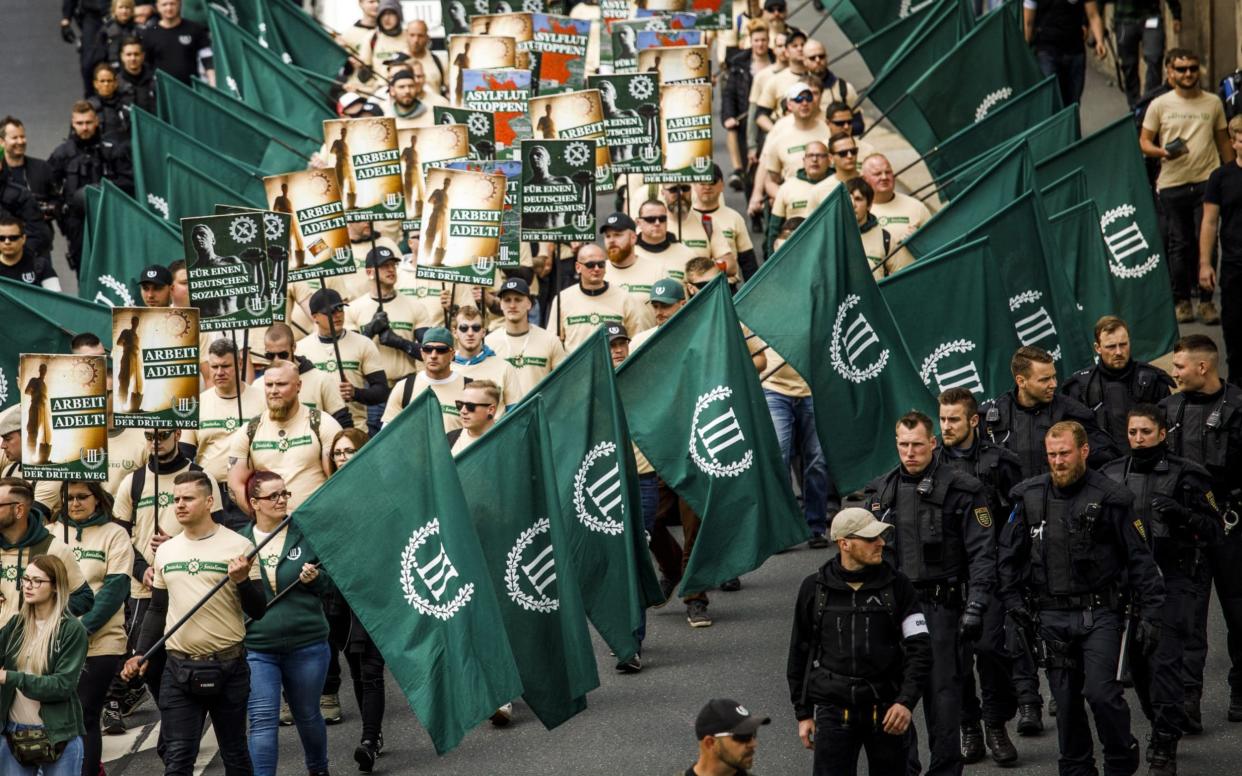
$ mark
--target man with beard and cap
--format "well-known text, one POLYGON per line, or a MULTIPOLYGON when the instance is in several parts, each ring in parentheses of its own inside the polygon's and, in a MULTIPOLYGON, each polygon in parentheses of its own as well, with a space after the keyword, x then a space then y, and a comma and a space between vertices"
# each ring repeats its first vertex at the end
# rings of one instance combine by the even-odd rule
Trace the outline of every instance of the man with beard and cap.
POLYGON ((1127 412, 1129 454, 1106 465, 1101 473, 1128 488, 1135 495, 1135 512, 1146 521, 1156 563, 1164 580, 1165 600, 1161 615, 1161 638, 1157 650, 1148 656, 1136 654, 1130 665, 1142 709, 1153 725, 1147 757, 1151 767, 1148 776, 1175 776, 1177 743, 1189 724, 1184 706, 1185 692, 1182 667, 1184 646, 1192 630, 1196 596, 1195 583, 1205 548, 1222 540, 1220 518, 1207 471, 1191 461, 1169 453, 1166 443, 1167 433, 1163 413, 1153 404, 1137 404, 1127 412))
POLYGON ((1031 644, 1037 637, 1047 651, 1047 681, 1058 707, 1057 726, 1061 774, 1096 774, 1094 748, 1084 701, 1089 705, 1103 750, 1105 774, 1134 774, 1139 764, 1139 745, 1131 731, 1130 712, 1118 674, 1126 601, 1132 601, 1139 619, 1134 635, 1135 646, 1147 657, 1155 652, 1160 642, 1164 586, 1148 542, 1148 524, 1135 512, 1134 497, 1125 487, 1086 467, 1090 449, 1086 429, 1073 419, 1052 424, 1043 438, 1049 472, 1024 480, 1011 494, 1015 504, 1002 535, 998 566, 1000 593, 1009 614, 1031 644))
POLYGON ((389 80, 389 100, 385 114, 396 119, 396 128, 401 129, 430 126, 434 123, 432 106, 418 99, 418 85, 412 69, 402 68, 393 73, 389 80))
MULTIPOLYGON (((637 248, 638 238, 634 221, 625 212, 617 212, 608 216, 601 224, 600 231, 609 262, 608 270, 609 282, 625 289, 638 304, 645 305, 650 291, 655 282, 670 275, 671 263, 667 266, 660 255, 643 255, 637 248)), ((654 325, 654 319, 648 309, 643 309, 641 330, 654 325)))
POLYGON ((873 153, 862 158, 861 175, 873 189, 874 195, 871 210, 882 227, 890 230, 900 241, 905 239, 930 219, 932 213, 920 200, 895 190, 896 181, 891 164, 883 154, 873 153))
POLYGON ((684 776, 746 776, 753 765, 757 746, 757 736, 759 728, 770 723, 770 718, 753 715, 742 705, 731 699, 717 698, 710 700, 700 711, 695 720, 695 734, 699 747, 698 757, 695 763, 685 770, 684 776))
POLYGON ((1157 367, 1131 358, 1130 335, 1126 321, 1116 316, 1108 315, 1099 319, 1094 328, 1094 348, 1099 360, 1094 366, 1074 373, 1060 390, 1092 410, 1099 426, 1111 439, 1118 450, 1128 449, 1127 418, 1129 410, 1139 403, 1155 404, 1171 394, 1175 382, 1169 375, 1157 367))
POLYGON ((345 328, 344 302, 339 293, 326 287, 315 292, 310 301, 310 307, 315 326, 315 332, 299 341, 296 347, 329 379, 337 378, 340 395, 349 408, 355 428, 366 428, 369 421, 367 407, 374 405, 382 406, 388 397, 389 387, 377 346, 368 337, 345 328))

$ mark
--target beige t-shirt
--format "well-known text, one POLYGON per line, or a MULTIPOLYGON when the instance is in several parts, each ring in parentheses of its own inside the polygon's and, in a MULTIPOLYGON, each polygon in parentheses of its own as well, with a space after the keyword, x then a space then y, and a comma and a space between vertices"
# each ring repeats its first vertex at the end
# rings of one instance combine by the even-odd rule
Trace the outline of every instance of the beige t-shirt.
MULTIPOLYGON (((762 84, 762 91, 758 93, 757 99, 751 100, 761 107, 779 114, 787 92, 791 86, 799 81, 806 73, 794 73, 791 68, 787 67, 771 74, 762 84)), ((756 82, 752 82, 752 94, 755 94, 755 88, 756 82)))
POLYGON ((292 512, 312 494, 326 479, 322 462, 325 451, 329 451, 333 439, 341 427, 333 417, 321 411, 318 439, 313 438, 310 422, 310 410, 299 405, 293 417, 281 422, 273 420, 267 410, 262 414, 252 443, 248 444, 246 429, 241 429, 231 437, 229 457, 232 461, 249 461, 249 469, 274 471, 281 476, 292 495, 287 508, 292 512))
MULTIPOLYGON (((98 593, 107 575, 121 575, 130 576, 133 570, 134 552, 129 536, 125 529, 113 522, 83 527, 80 540, 77 529, 71 521, 66 533, 64 525, 56 524, 49 527, 50 531, 59 533, 62 539, 67 535, 69 548, 77 560, 79 568, 94 593, 98 593)), ((122 605, 111 618, 90 637, 88 648, 88 657, 100 655, 120 655, 126 652, 127 639, 124 624, 124 608, 122 605)))
POLYGON ((462 426, 455 402, 462 397, 466 382, 464 375, 457 372, 454 364, 448 378, 433 380, 423 371, 406 377, 396 385, 390 393, 381 422, 386 425, 395 419, 401 411, 429 388, 434 392, 440 407, 446 433, 462 426), (414 382, 408 402, 404 402, 405 386, 410 379, 414 382))
MULTIPOLYGON (((712 234, 709 239, 700 212, 692 210, 678 221, 674 216, 670 216, 670 230, 693 257, 702 257, 714 260, 725 256, 733 251, 713 218, 712 225, 712 234)), ((682 277, 677 279, 684 279, 684 262, 682 277)))
POLYGON ((455 457, 465 450, 480 439, 481 435, 477 437, 473 436, 466 429, 462 428, 460 433, 451 447, 451 454, 455 457))
POLYGON ((669 276, 664 257, 669 251, 665 251, 660 254, 651 254, 644 250, 640 251, 636 244, 632 263, 623 268, 609 263, 606 274, 608 283, 625 289, 634 301, 642 310, 642 329, 654 325, 654 319, 647 304, 651 288, 657 281, 669 276))
POLYGON ((562 291, 558 300, 553 300, 549 313, 550 329, 558 320, 566 350, 571 351, 587 340, 596 329, 609 322, 621 323, 631 336, 647 326, 646 321, 655 322, 649 308, 637 302, 634 295, 621 286, 609 284, 601 293, 586 294, 579 284, 562 291))
MULTIPOLYGON (((665 244, 662 250, 654 250, 640 241, 636 242, 634 249, 635 254, 639 257, 639 262, 654 263, 663 268, 665 274, 659 277, 668 277, 681 281, 685 276, 685 266, 695 255, 690 249, 675 240, 665 244)), ((646 294, 655 280, 650 280, 644 290, 643 303, 649 298, 646 294)), ((615 268, 610 267, 608 274, 612 275, 616 272, 615 268)))
MULTIPOLYGON (((229 561, 253 551, 254 545, 245 538, 223 526, 216 526, 214 532, 206 538, 191 541, 183 533, 163 543, 155 555, 153 588, 168 590, 168 609, 166 617, 166 629, 176 623, 200 601, 227 573, 229 561)), ((166 643, 169 649, 192 655, 215 653, 238 645, 245 637, 242 608, 236 585, 230 581, 206 601, 181 628, 171 635, 166 643)), ((256 563, 250 567, 249 579, 260 580, 260 566, 256 563)))
POLYGON ((116 433, 108 432, 108 480, 104 488, 115 497, 122 480, 130 473, 144 465, 149 457, 143 429, 131 428, 116 433))
POLYGON ((487 380, 496 384, 500 390, 500 399, 497 416, 503 413, 505 407, 517 404, 525 394, 519 386, 516 369, 505 360, 497 355, 488 357, 474 364, 464 364, 455 360, 452 366, 452 371, 462 375, 468 380, 487 380))
POLYGON ((810 387, 802 377, 772 348, 768 348, 764 353, 767 361, 765 373, 769 374, 768 378, 763 381, 762 387, 783 395, 796 398, 805 398, 811 396, 810 387))
MULTIPOLYGON (((20 580, 32 556, 31 547, 14 548, 0 548, 0 625, 7 622, 10 617, 18 612, 21 599, 20 580)), ((86 582, 71 548, 61 539, 56 530, 52 530, 50 543, 45 554, 53 555, 63 562, 66 567, 68 580, 68 589, 72 594, 86 582)))
POLYGON ((808 143, 819 141, 827 145, 831 134, 830 127, 821 119, 817 119, 816 124, 808 129, 800 128, 793 121, 777 123, 767 136, 762 154, 764 170, 778 174, 785 180, 795 176, 798 170, 802 169, 805 148, 808 143))
POLYGON ((531 325, 527 333, 520 335, 510 335, 502 327, 487 334, 484 343, 516 370, 518 390, 523 397, 528 393, 563 360, 566 354, 564 346, 555 335, 543 328, 531 325))
MULTIPOLYGON (((401 268, 397 273, 397 287, 398 294, 411 298, 424 308, 426 320, 433 321, 436 326, 445 325, 445 312, 440 302, 440 294, 446 288, 453 288, 454 284, 447 284, 441 281, 417 278, 414 270, 401 268)), ((453 303, 460 306, 474 304, 471 286, 467 284, 455 284, 453 303)))
POLYGON ((1143 120, 1143 129, 1156 133, 1156 144, 1161 147, 1178 138, 1185 141, 1188 153, 1176 159, 1162 159, 1157 184, 1158 190, 1205 181, 1220 164, 1214 133, 1227 127, 1222 102, 1216 94, 1203 90, 1197 98, 1185 99, 1172 91, 1155 98, 1150 104, 1143 120))
POLYGON ((816 183, 797 176, 787 177, 779 187, 771 207, 771 215, 788 220, 799 217, 806 218, 814 209, 840 182, 834 175, 830 174, 816 183))
POLYGON ((438 57, 428 48, 421 57, 412 57, 411 62, 415 61, 422 64, 425 80, 424 92, 440 96, 440 90, 443 83, 443 77, 440 70, 443 65, 443 58, 438 57))
POLYGON ((870 213, 876 217, 880 226, 888 230, 895 240, 904 240, 931 218, 931 212, 919 199, 894 191, 892 200, 886 203, 873 202, 870 213))
POLYGON ((905 246, 897 247, 901 238, 890 231, 890 243, 888 247, 887 262, 883 236, 883 228, 877 225, 862 234, 863 247, 874 277, 878 280, 888 276, 914 263, 914 258, 905 246))
MULTIPOLYGON (((415 342, 415 330, 422 328, 428 328, 438 324, 429 318, 426 307, 407 296, 399 294, 384 302, 384 311, 388 316, 390 328, 396 335, 407 341, 415 342)), ((380 337, 371 337, 379 354, 381 365, 387 376, 390 387, 400 378, 417 370, 420 363, 400 350, 379 343, 380 337)), ((346 309, 345 325, 349 330, 357 331, 370 322, 380 307, 373 296, 368 295, 354 300, 346 309)))
MULTIPOLYGON (((377 346, 371 341, 355 331, 346 330, 336 343, 340 351, 341 367, 348 382, 356 388, 365 388, 367 383, 364 375, 384 370, 377 346)), ((316 334, 301 339, 296 346, 298 354, 308 358, 330 383, 340 382, 335 348, 331 342, 322 342, 316 334)), ((356 400, 346 403, 356 428, 366 428, 367 409, 365 405, 356 400)))
POLYGON ((714 232, 722 236, 729 251, 739 256, 746 251, 753 249, 748 223, 741 213, 721 203, 715 210, 703 210, 696 207, 694 212, 701 217, 708 214, 712 217, 714 232))
POLYGON ((227 481, 229 437, 249 419, 261 413, 267 406, 262 388, 246 384, 241 403, 243 418, 239 421, 237 398, 222 398, 213 386, 200 394, 199 413, 199 428, 182 431, 182 442, 197 447, 195 461, 216 481, 227 481))

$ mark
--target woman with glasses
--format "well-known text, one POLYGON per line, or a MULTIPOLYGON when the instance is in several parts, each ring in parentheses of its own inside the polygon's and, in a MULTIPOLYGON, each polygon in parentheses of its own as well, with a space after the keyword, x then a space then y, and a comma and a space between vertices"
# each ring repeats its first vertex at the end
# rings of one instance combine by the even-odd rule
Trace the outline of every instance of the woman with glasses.
POLYGON ((288 513, 289 492, 283 479, 273 471, 257 471, 250 476, 245 492, 255 520, 239 532, 257 546, 279 529, 279 534, 259 550, 260 577, 268 608, 263 619, 248 622, 245 643, 251 680, 248 710, 250 756, 256 776, 275 776, 279 748, 277 737, 282 686, 303 748, 306 769, 311 776, 328 774, 327 738, 324 720, 319 710, 319 695, 324 683, 331 654, 328 642, 328 627, 320 596, 332 587, 327 575, 319 570, 319 561, 294 522, 280 528, 288 513))
POLYGON ((84 730, 82 708, 77 689, 89 647, 86 627, 68 612, 69 586, 65 564, 53 555, 37 555, 21 573, 21 609, 0 628, 0 645, 4 645, 0 662, 0 716, 5 732, 0 738, 0 774, 7 776, 79 776, 82 771, 84 730))
POLYGON ((73 482, 66 485, 59 525, 52 528, 78 558, 78 566, 95 596, 94 606, 80 619, 89 637, 85 663, 77 689, 82 708, 84 726, 82 776, 96 776, 99 772, 102 745, 100 721, 112 680, 123 662, 128 646, 124 622, 124 604, 129 595, 134 553, 128 532, 113 520, 113 497, 97 482, 73 482))

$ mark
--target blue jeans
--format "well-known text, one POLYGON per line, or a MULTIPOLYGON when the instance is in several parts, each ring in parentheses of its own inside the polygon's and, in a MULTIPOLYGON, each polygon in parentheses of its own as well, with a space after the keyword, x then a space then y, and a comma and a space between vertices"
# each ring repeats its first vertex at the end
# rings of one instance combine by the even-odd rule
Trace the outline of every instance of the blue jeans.
POLYGON ((764 393, 774 425, 785 469, 789 469, 793 449, 796 442, 802 462, 802 497, 805 520, 812 533, 826 534, 829 493, 832 487, 822 449, 817 434, 813 401, 812 397, 798 398, 765 389, 764 393))
POLYGON ((256 776, 274 776, 277 770, 278 750, 278 722, 282 685, 304 750, 306 770, 311 771, 327 771, 328 763, 326 727, 320 709, 320 695, 327 673, 331 650, 326 639, 286 653, 248 652, 247 656, 251 677, 251 686, 248 707, 250 756, 256 776))
MULTIPOLYGON (((21 766, 10 752, 6 736, 0 736, 0 774, 7 776, 81 776, 83 753, 83 744, 80 736, 71 739, 56 762, 49 765, 35 766, 21 766)), ((4 730, 10 731, 32 729, 40 726, 9 723, 4 730)))

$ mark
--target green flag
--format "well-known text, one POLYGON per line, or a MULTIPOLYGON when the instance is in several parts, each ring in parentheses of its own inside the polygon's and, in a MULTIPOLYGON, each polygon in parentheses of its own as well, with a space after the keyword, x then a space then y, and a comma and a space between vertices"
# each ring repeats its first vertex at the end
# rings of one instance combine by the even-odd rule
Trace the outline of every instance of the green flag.
POLYGON ((769 556, 808 538, 807 527, 794 501, 788 470, 782 466, 778 443, 762 389, 723 278, 719 278, 695 296, 633 353, 618 370, 617 381, 633 438, 661 478, 688 503, 702 519, 680 588, 682 596, 700 592, 759 567, 769 556))
POLYGON ((890 55, 888 61, 865 91, 868 99, 883 111, 889 111, 904 96, 908 87, 921 76, 940 58, 949 52, 975 26, 973 13, 963 13, 958 3, 921 16, 917 29, 890 55))
POLYGON ((1080 138, 1078 105, 1072 105, 1041 121, 1018 135, 1011 141, 982 154, 975 160, 945 174, 939 191, 942 198, 953 199, 966 189, 969 184, 976 180, 1017 144, 1025 140, 1033 170, 1033 165, 1057 153, 1080 138))
POLYGON ((82 263, 78 297, 110 306, 139 306, 141 297, 136 280, 143 268, 154 263, 167 264, 184 255, 179 229, 162 220, 105 178, 101 183, 98 204, 91 210, 88 230, 91 238, 90 263, 82 263))
POLYGON ((600 684, 572 557, 566 514, 562 513, 550 438, 540 396, 507 414, 479 441, 467 448, 456 461, 461 482, 488 487, 466 487, 468 505, 500 605, 501 612, 524 689, 523 698, 547 729, 554 728, 586 708, 586 694, 600 684))
POLYGON ((915 15, 929 6, 935 5, 938 0, 822 0, 827 7, 831 8, 831 16, 846 36, 853 42, 857 42, 876 32, 885 28, 896 22, 915 15))
POLYGON ((1048 218, 1048 233, 1060 250, 1058 263, 1065 274, 1081 307, 1083 320, 1089 326, 1105 315, 1118 315, 1119 309, 1114 288, 1118 282, 1109 271, 1108 253, 1099 230, 1099 213, 1094 202, 1087 200, 1048 218))
POLYGON ((296 510, 295 519, 338 588, 382 654, 387 665, 441 755, 457 745, 467 731, 523 692, 495 591, 445 437, 442 416, 434 393, 426 390, 296 510), (357 520, 344 518, 365 515, 365 531, 357 520))
POLYGON ((849 493, 896 463, 892 444, 875 442, 890 439, 896 419, 912 408, 934 413, 937 404, 918 376, 888 308, 876 286, 864 253, 852 206, 842 186, 837 188, 742 288, 735 300, 744 323, 785 359, 811 386, 819 435, 831 474, 842 493, 849 493))
POLYGON ((309 136, 293 128, 285 122, 268 115, 220 89, 213 87, 200 79, 194 78, 191 82, 191 89, 199 96, 254 126, 296 150, 296 152, 307 157, 316 152, 322 144, 322 127, 317 136, 309 136))
POLYGON ((1168 353, 1179 335, 1174 312, 1169 278, 1152 194, 1140 153, 1136 146, 1133 120, 1127 115, 1038 165, 1036 172, 1041 184, 1050 184, 1080 167, 1087 171, 1089 195, 1101 213, 1099 225, 1109 254, 1109 266, 1114 279, 1119 314, 1126 319, 1130 331, 1133 354, 1136 359, 1151 360, 1168 353))
POLYGON ((277 174, 305 167, 309 159, 232 112, 226 110, 162 71, 157 71, 157 113, 159 118, 174 127, 194 137, 211 138, 215 150, 266 174, 277 174))
POLYGON ((1089 192, 1086 172, 1083 168, 1079 167, 1057 180, 1044 186, 1040 191, 1046 212, 1059 213, 1087 200, 1089 196, 1089 192))
POLYGON ((216 0, 213 4, 218 11, 252 37, 264 48, 270 50, 286 62, 290 61, 284 47, 282 38, 277 34, 269 10, 272 0, 227 0, 222 4, 216 0))
POLYGON ((924 384, 936 395, 952 387, 966 387, 983 400, 1003 392, 1012 382, 1009 366, 1010 357, 1019 344, 1010 321, 1006 291, 988 238, 984 237, 924 259, 880 281, 878 285, 924 384))
POLYGON ((1038 84, 1011 98, 992 111, 982 120, 958 131, 932 149, 923 160, 938 180, 946 173, 969 163, 980 155, 1006 143, 1062 108, 1059 90, 1055 76, 1049 76, 1038 84))
POLYGON ((309 84, 306 78, 269 51, 218 12, 212 11, 210 23, 217 83, 253 107, 287 123, 309 137, 322 132, 322 121, 336 117, 329 108, 327 95, 309 84))
POLYGON ((867 65, 872 74, 879 74, 898 49, 917 32, 924 19, 943 12, 948 5, 958 3, 962 0, 933 0, 933 2, 921 2, 916 10, 911 10, 908 14, 894 18, 857 43, 857 51, 867 65))
POLYGON ((562 408, 551 428, 552 453, 562 468, 557 480, 561 503, 571 517, 565 522, 584 605, 590 620, 622 663, 640 649, 636 633, 643 623, 643 610, 664 600, 652 565, 643 527, 638 477, 604 330, 600 329, 556 367, 527 397, 542 396, 546 406, 562 408))
POLYGON ((303 10, 287 0, 270 0, 267 5, 269 15, 283 44, 283 48, 294 64, 323 76, 335 78, 339 76, 348 59, 346 51, 303 10))
POLYGON ((218 183, 215 179, 175 157, 169 157, 167 161, 170 192, 168 203, 172 222, 180 224, 180 219, 213 214, 215 206, 220 204, 252 207, 260 209, 266 208, 265 201, 248 198, 218 183))
POLYGON ((176 221, 168 202, 178 193, 179 182, 169 176, 167 159, 174 157, 202 171, 207 171, 220 185, 244 195, 251 202, 266 201, 261 177, 254 168, 237 161, 213 149, 186 133, 135 107, 132 111, 133 164, 137 199, 169 221, 176 221))
POLYGON ((1020 141, 1004 149, 1002 154, 960 191, 949 204, 936 212, 928 222, 908 239, 905 244, 918 257, 926 256, 943 247, 954 242, 1002 205, 1011 202, 1034 186, 1036 181, 1028 143, 1020 141))
MULTIPOLYGON (((80 268, 90 267, 94 239, 93 224, 98 224, 98 211, 102 195, 101 183, 84 186, 85 216, 83 227, 83 235, 82 250, 80 258, 80 268)), ((79 289, 81 286, 82 279, 79 278, 79 289)))
POLYGON ((20 391, 17 383, 19 355, 23 353, 69 353, 72 337, 84 332, 94 332, 103 342, 111 342, 111 309, 106 306, 10 279, 0 277, 0 300, 5 310, 5 324, 0 329, 0 409, 20 400, 20 391))

